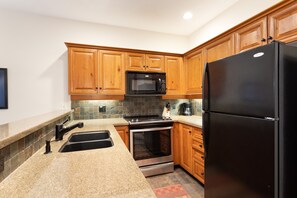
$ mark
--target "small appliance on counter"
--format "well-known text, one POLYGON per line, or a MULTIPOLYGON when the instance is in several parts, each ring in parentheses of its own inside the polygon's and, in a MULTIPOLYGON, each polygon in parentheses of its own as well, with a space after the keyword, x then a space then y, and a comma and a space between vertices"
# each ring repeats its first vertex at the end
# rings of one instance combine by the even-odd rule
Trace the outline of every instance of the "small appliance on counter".
POLYGON ((179 113, 180 115, 191 116, 192 114, 192 107, 190 103, 182 103, 181 105, 180 103, 179 109, 179 113))

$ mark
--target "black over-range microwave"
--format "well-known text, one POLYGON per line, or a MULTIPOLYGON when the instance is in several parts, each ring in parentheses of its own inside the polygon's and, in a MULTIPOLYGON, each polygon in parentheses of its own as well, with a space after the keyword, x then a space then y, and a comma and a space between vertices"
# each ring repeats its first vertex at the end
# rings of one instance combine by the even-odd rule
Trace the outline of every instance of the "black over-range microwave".
POLYGON ((166 94, 166 74, 164 73, 155 73, 139 72, 135 72, 127 71, 126 74, 126 95, 129 96, 139 96, 144 95, 149 96, 149 95, 153 96, 158 95, 162 95, 166 94))

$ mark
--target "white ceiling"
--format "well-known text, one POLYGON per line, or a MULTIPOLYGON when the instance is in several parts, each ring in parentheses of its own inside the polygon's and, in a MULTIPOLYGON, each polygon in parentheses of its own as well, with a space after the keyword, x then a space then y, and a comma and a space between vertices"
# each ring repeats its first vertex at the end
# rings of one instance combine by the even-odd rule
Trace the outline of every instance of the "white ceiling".
POLYGON ((151 31, 174 34, 181 35, 189 35, 239 0, 0 0, 0 7, 24 11, 44 15, 63 18, 96 23, 151 31), (182 18, 183 14, 187 11, 191 11, 193 13, 193 17, 191 20, 187 21, 182 18))

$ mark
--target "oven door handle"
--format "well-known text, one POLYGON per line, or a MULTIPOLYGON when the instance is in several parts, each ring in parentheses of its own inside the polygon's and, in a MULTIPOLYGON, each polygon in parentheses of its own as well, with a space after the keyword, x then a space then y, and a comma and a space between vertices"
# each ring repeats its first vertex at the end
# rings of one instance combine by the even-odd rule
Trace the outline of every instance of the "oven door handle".
POLYGON ((166 127, 152 128, 137 129, 133 129, 129 131, 132 133, 137 132, 148 132, 162 130, 168 130, 172 129, 171 125, 170 127, 166 127))

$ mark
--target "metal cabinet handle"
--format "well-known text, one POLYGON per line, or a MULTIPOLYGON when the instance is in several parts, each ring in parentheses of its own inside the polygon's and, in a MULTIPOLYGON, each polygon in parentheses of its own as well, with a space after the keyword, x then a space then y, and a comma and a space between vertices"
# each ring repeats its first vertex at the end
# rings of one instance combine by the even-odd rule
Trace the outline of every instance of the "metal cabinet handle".
POLYGON ((265 42, 266 40, 267 39, 263 38, 262 37, 261 42, 265 42))
POLYGON ((274 38, 272 36, 267 36, 269 37, 266 39, 271 40, 274 38))
POLYGON ((198 146, 202 148, 202 145, 200 145, 198 146))

